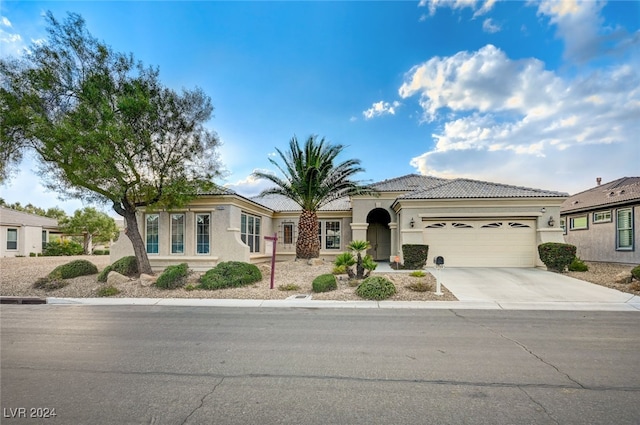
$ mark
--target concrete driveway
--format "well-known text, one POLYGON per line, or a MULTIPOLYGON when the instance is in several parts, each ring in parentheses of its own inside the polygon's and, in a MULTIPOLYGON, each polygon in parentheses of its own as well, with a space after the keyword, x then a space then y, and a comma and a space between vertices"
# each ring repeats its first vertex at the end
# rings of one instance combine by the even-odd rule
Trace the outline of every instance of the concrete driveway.
POLYGON ((447 288, 461 301, 509 303, 576 303, 580 304, 591 303, 625 303, 637 301, 633 295, 559 274, 532 268, 446 268, 441 271, 431 270, 434 275, 439 276, 441 283, 447 288))

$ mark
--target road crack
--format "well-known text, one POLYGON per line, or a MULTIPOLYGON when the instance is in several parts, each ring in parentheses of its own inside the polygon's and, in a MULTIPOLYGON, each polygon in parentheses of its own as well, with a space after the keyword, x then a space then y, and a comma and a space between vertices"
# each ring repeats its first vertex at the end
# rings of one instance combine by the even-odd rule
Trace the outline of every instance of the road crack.
POLYGON ((515 339, 511 338, 492 328, 481 323, 474 322, 470 320, 466 317, 453 310, 449 310, 456 316, 464 320, 469 323, 473 324, 489 331, 501 337, 502 338, 515 344, 535 358, 542 363, 554 369, 558 373, 562 375, 582 389, 588 389, 584 385, 572 377, 567 373, 561 370, 555 365, 547 361, 543 358, 535 353, 524 344, 515 339))
POLYGON ((182 423, 182 425, 185 425, 188 421, 191 416, 198 410, 203 407, 205 399, 213 394, 220 385, 224 382, 225 378, 226 377, 222 377, 218 383, 214 385, 214 386, 211 391, 205 394, 200 400, 200 404, 193 409, 185 419, 182 423))
POLYGON ((559 425, 559 423, 547 410, 543 405, 532 397, 524 388, 520 387, 517 388, 524 393, 531 401, 532 402, 540 408, 548 418, 554 422, 554 423, 559 425))

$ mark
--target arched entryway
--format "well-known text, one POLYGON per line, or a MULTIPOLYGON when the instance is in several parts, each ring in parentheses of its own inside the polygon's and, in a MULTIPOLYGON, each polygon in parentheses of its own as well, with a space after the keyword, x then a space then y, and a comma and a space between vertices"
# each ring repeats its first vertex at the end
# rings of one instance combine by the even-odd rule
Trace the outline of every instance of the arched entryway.
POLYGON ((368 225, 367 230, 367 239, 371 245, 371 249, 367 251, 367 254, 372 256, 375 261, 389 261, 391 253, 391 231, 389 227, 391 220, 390 214, 384 208, 377 208, 372 210, 371 210, 367 216, 367 221, 368 225))

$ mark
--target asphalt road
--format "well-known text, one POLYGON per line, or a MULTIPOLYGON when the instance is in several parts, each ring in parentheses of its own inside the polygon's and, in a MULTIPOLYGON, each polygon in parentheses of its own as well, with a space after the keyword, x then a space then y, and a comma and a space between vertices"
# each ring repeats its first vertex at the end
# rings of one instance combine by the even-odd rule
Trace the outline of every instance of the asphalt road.
POLYGON ((1 424, 501 424, 640 424, 640 313, 448 310, 360 310, 121 306, 4 306, 0 307, 1 424), (55 417, 41 418, 52 412, 55 408, 55 417))

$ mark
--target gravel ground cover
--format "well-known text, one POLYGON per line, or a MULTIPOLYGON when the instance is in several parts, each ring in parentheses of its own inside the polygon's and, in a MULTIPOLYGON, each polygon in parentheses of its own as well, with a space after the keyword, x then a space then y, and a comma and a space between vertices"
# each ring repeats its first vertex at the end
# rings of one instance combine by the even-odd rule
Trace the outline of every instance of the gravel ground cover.
MULTIPOLYGON (((184 288, 168 290, 142 286, 136 278, 116 286, 121 291, 116 297, 181 298, 252 299, 283 299, 300 294, 312 294, 313 299, 322 300, 362 300, 355 293, 355 288, 351 286, 345 276, 339 276, 338 289, 327 293, 311 293, 311 282, 318 275, 331 272, 333 265, 328 262, 317 265, 310 265, 303 261, 276 262, 274 290, 269 289, 270 281, 270 264, 259 264, 264 280, 246 287, 211 291, 207 290, 185 290, 184 288), (277 286, 297 285, 301 288, 293 291, 280 291, 277 286)), ((86 259, 94 263, 100 271, 109 264, 109 256, 78 256, 74 257, 36 257, 0 258, 0 296, 75 297, 97 297, 99 289, 106 285, 96 280, 97 275, 86 276, 69 279, 70 285, 53 291, 46 291, 33 288, 33 283, 39 278, 44 277, 57 266, 78 259, 86 259)), ((457 300, 443 285, 442 290, 444 294, 440 296, 434 295, 436 279, 429 273, 424 277, 412 277, 407 273, 375 273, 387 277, 394 283, 398 291, 390 300, 405 301, 457 300), (416 292, 407 288, 407 285, 420 280, 433 286, 431 292, 416 292)), ((622 272, 630 272, 632 265, 587 262, 590 271, 584 272, 568 272, 569 276, 625 292, 640 295, 640 283, 636 281, 630 284, 615 283, 615 276, 622 272)), ((201 273, 191 273, 188 282, 195 286, 201 273)))
MULTIPOLYGON (((178 298, 252 299, 285 299, 294 295, 312 294, 312 298, 318 300, 330 300, 353 301, 362 299, 355 294, 355 287, 350 286, 346 276, 339 276, 337 290, 324 293, 312 293, 311 284, 314 278, 322 274, 331 272, 333 265, 327 261, 317 265, 310 265, 305 261, 276 262, 274 285, 275 289, 270 290, 270 264, 262 264, 258 265, 264 279, 256 284, 240 288, 233 288, 218 290, 187 290, 183 288, 168 290, 143 286, 138 279, 116 285, 121 292, 113 297, 178 298), (280 291, 278 286, 297 285, 301 288, 293 291, 280 291)), ((85 259, 91 261, 101 270, 109 264, 109 256, 78 256, 74 257, 38 257, 0 258, 0 296, 75 297, 97 297, 99 289, 106 285, 97 281, 97 275, 85 276, 67 280, 71 283, 63 288, 52 291, 46 291, 33 288, 33 283, 39 278, 44 277, 56 267, 76 259, 85 259)), ((436 282, 435 278, 428 272, 425 277, 412 277, 407 273, 376 273, 390 278, 399 292, 388 300, 403 301, 421 301, 434 300, 453 301, 458 300, 443 285, 442 289, 443 295, 434 294, 436 282), (432 291, 424 292, 416 292, 405 287, 417 281, 421 281, 432 285, 432 291)), ((189 283, 195 286, 201 273, 193 273, 189 277, 189 283)))

